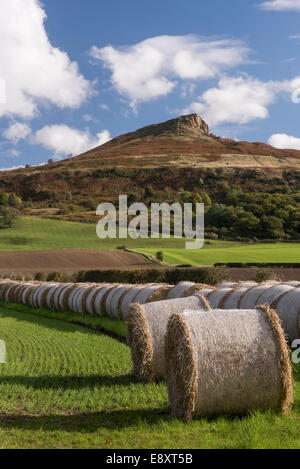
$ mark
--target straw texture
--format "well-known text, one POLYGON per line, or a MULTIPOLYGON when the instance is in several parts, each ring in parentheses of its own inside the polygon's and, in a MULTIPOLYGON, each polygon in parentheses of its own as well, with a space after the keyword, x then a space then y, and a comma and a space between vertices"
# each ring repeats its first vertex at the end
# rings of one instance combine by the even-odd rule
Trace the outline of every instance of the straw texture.
POLYGON ((253 410, 275 410, 285 413, 292 403, 292 374, 288 349, 278 317, 275 312, 267 307, 251 310, 214 310, 209 312, 185 311, 181 314, 173 314, 169 320, 165 342, 166 377, 171 408, 174 415, 187 419, 194 417, 207 417, 221 415, 244 415, 253 410))
POLYGON ((128 334, 128 343, 131 349, 132 358, 134 366, 134 374, 143 381, 152 381, 163 377, 165 373, 164 348, 164 340, 169 317, 174 313, 181 313, 185 308, 198 309, 211 309, 206 299, 200 295, 186 298, 160 301, 143 305, 137 304, 132 304, 129 310, 127 322, 128 334))

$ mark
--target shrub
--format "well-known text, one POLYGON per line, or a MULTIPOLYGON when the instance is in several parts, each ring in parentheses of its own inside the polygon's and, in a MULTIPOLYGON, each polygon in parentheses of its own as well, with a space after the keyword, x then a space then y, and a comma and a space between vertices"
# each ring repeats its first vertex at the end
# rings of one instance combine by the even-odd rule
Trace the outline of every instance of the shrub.
POLYGON ((46 280, 48 282, 52 281, 57 282, 59 282, 61 280, 62 276, 63 275, 59 272, 51 272, 53 273, 49 273, 46 280))
POLYGON ((162 251, 158 251, 156 254, 156 259, 162 262, 163 262, 164 258, 164 255, 162 251))

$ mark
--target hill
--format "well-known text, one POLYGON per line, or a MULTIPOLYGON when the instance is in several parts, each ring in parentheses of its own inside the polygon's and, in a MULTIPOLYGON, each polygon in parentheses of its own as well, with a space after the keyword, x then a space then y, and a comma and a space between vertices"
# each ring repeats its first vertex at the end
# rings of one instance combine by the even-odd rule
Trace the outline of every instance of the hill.
MULTIPOLYGON (((119 194, 128 194, 129 201, 166 202, 182 200, 182 192, 188 191, 192 194, 209 195, 215 205, 226 200, 228 191, 237 187, 245 193, 293 194, 297 195, 300 191, 300 151, 288 150, 279 150, 263 143, 240 142, 218 137, 212 134, 203 119, 195 113, 173 119, 163 123, 154 124, 117 137, 105 144, 78 156, 42 166, 32 167, 4 172, 0 172, 0 192, 17 193, 25 202, 25 214, 73 221, 96 222, 95 211, 99 202, 108 201, 117 203, 119 194), (150 188, 147 197, 144 189, 150 188)), ((294 205, 295 201, 283 200, 284 204, 294 205)), ((273 215, 272 210, 264 211, 268 215, 273 215)))

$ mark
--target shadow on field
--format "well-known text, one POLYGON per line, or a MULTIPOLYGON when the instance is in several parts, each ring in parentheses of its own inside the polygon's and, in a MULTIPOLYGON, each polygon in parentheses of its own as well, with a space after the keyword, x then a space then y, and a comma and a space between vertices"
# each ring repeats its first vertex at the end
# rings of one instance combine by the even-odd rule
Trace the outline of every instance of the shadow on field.
POLYGON ((47 389, 75 389, 116 386, 128 386, 132 384, 137 384, 138 382, 132 375, 106 376, 99 375, 81 376, 52 376, 46 375, 44 376, 35 377, 17 376, 0 376, 0 384, 17 385, 24 385, 28 388, 44 390, 47 389))
MULTIPOLYGON (((115 411, 95 413, 84 413, 72 415, 51 415, 33 416, 13 414, 11 415, 0 415, 0 429, 18 429, 34 431, 39 431, 44 430, 48 432, 61 430, 69 432, 73 432, 92 433, 100 429, 107 429, 107 440, 109 440, 109 431, 116 429, 116 430, 134 426, 139 426, 141 423, 145 425, 153 425, 172 420, 170 413, 168 408, 160 409, 156 409, 146 408, 148 409, 115 411)), ((106 436, 103 435, 105 441, 106 436)))

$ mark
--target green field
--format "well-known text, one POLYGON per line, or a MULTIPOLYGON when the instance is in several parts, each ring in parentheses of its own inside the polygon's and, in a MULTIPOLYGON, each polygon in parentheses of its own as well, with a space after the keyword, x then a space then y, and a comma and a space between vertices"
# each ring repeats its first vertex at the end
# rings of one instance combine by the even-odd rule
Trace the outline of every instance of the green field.
POLYGON ((68 249, 86 249, 115 250, 120 244, 132 249, 141 250, 153 255, 159 250, 163 250, 166 262, 177 264, 209 265, 220 262, 300 262, 300 244, 294 244, 282 243, 249 245, 237 242, 221 241, 211 241, 200 250, 184 250, 185 239, 139 239, 135 240, 130 238, 125 240, 115 239, 100 240, 96 235, 95 225, 77 223, 28 217, 22 217, 15 228, 0 230, 0 251, 68 249))
POLYGON ((297 448, 300 444, 300 368, 295 369, 295 402, 291 414, 284 417, 271 413, 257 413, 245 418, 233 418, 202 419, 187 423, 170 417, 166 387, 162 382, 148 385, 137 383, 130 375, 132 364, 128 347, 109 337, 69 323, 13 310, 0 305, 0 338, 7 343, 7 364, 0 364, 0 448, 138 448, 164 449, 189 448, 297 448))

